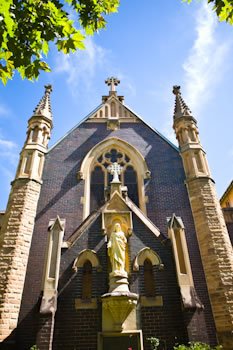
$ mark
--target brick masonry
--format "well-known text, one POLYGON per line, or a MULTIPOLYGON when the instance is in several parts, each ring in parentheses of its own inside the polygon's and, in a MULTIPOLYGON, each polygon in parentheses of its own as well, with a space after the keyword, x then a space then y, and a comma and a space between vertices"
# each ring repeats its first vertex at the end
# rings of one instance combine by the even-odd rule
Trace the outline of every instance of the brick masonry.
MULTIPOLYGON (((163 245, 138 219, 134 217, 134 233, 130 240, 130 249, 131 265, 137 252, 145 246, 149 246, 159 254, 165 266, 164 271, 155 271, 156 294, 164 296, 164 307, 149 307, 141 309, 141 324, 144 335, 145 349, 150 349, 146 338, 151 335, 160 337, 169 347, 177 340, 203 340, 212 344, 216 344, 215 329, 196 234, 187 191, 184 183, 185 177, 181 158, 178 151, 143 123, 123 123, 118 131, 107 130, 105 123, 82 123, 46 154, 41 193, 38 205, 36 220, 23 294, 18 328, 12 337, 19 349, 25 350, 37 342, 39 331, 44 340, 44 344, 49 343, 49 320, 45 321, 42 328, 39 312, 43 271, 48 234, 48 221, 58 215, 66 221, 65 241, 81 223, 83 207, 81 203, 81 198, 84 194, 84 181, 77 179, 77 173, 80 169, 81 163, 88 151, 99 142, 111 136, 118 137, 130 143, 142 153, 152 174, 151 179, 146 181, 145 188, 148 197, 147 212, 148 216, 160 230, 165 238, 167 234, 167 217, 171 217, 173 213, 181 217, 184 222, 195 287, 200 300, 205 306, 204 311, 192 311, 188 314, 182 312, 179 290, 177 285, 174 261, 169 243, 163 245)), ((97 339, 97 332, 101 330, 101 306, 100 301, 98 309, 90 310, 75 310, 74 303, 75 298, 80 297, 81 269, 76 275, 72 269, 72 264, 80 251, 87 248, 96 250, 102 266, 102 272, 94 272, 93 296, 98 298, 108 290, 108 278, 106 248, 99 218, 78 240, 72 248, 62 252, 59 287, 58 308, 55 318, 54 341, 54 349, 73 349, 75 345, 79 349, 96 349, 97 339), (87 336, 87 329, 92 329, 87 336)), ((130 273, 130 285, 131 291, 143 294, 143 285, 141 271, 130 273)))

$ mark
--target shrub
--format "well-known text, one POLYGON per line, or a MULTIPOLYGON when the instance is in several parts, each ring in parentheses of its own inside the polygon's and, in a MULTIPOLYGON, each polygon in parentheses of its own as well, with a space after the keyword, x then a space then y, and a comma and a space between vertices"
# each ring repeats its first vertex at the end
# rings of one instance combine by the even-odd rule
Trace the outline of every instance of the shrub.
POLYGON ((204 343, 198 342, 190 342, 189 345, 183 345, 185 344, 180 345, 176 345, 174 348, 174 350, 221 350, 222 348, 221 344, 215 347, 211 347, 210 345, 204 343))
POLYGON ((157 350, 160 342, 158 338, 154 337, 150 337, 146 339, 151 343, 151 349, 153 350, 157 350))

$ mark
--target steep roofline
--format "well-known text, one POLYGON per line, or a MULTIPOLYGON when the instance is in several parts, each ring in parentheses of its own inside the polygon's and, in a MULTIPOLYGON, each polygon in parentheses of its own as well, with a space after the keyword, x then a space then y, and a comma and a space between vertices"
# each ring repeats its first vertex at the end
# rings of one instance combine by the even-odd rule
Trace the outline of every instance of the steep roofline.
POLYGON ((80 237, 100 215, 103 211, 109 204, 112 200, 115 194, 116 195, 120 197, 120 198, 124 203, 138 218, 158 239, 162 242, 168 239, 165 234, 162 233, 159 229, 138 207, 131 199, 127 197, 126 199, 123 198, 116 192, 111 199, 110 199, 99 208, 90 213, 88 217, 78 226, 67 240, 66 243, 68 244, 68 248, 71 248, 77 241, 80 237))
POLYGON ((220 203, 222 204, 222 202, 223 202, 225 198, 231 190, 232 188, 233 190, 233 181, 231 181, 231 182, 223 194, 220 199, 220 203))
POLYGON ((154 132, 159 136, 172 147, 177 151, 179 152, 179 148, 176 146, 169 140, 156 129, 149 124, 150 123, 145 122, 143 118, 131 109, 129 106, 125 105, 123 106, 125 107, 131 112, 147 126, 154 132))
POLYGON ((63 136, 59 139, 58 140, 54 145, 49 148, 48 153, 54 148, 61 142, 71 133, 78 127, 83 123, 93 114, 104 104, 102 103, 100 104, 85 117, 79 122, 63 136))
MULTIPOLYGON (((122 104, 126 109, 132 113, 145 125, 154 132, 166 142, 174 149, 179 152, 179 148, 176 146, 169 140, 159 132, 159 131, 143 120, 143 118, 135 112, 128 106, 124 104, 122 104)), ((71 133, 83 123, 93 114, 100 108, 105 104, 103 103, 101 103, 85 117, 71 129, 62 137, 52 146, 49 148, 48 153, 54 148, 61 142, 71 133)))

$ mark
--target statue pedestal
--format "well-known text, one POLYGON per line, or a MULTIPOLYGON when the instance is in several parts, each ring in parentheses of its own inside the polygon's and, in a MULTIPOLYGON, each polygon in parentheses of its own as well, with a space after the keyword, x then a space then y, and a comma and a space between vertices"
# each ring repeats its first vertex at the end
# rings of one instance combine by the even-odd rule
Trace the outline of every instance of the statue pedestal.
POLYGON ((128 330, 138 330, 137 323, 136 308, 138 301, 138 295, 129 291, 129 284, 127 279, 128 275, 126 272, 115 272, 110 273, 109 278, 110 281, 109 292, 102 296, 102 331, 114 331, 120 332, 128 330))
POLYGON ((128 330, 136 330, 138 329, 137 325, 136 308, 138 301, 138 295, 134 293, 126 292, 118 292, 116 291, 111 293, 107 293, 102 296, 102 331, 114 331, 120 332, 128 330))
POLYGON ((121 273, 120 275, 113 272, 109 274, 109 293, 118 292, 129 293, 129 290, 128 285, 129 285, 127 277, 128 277, 128 275, 125 271, 125 273, 121 273))

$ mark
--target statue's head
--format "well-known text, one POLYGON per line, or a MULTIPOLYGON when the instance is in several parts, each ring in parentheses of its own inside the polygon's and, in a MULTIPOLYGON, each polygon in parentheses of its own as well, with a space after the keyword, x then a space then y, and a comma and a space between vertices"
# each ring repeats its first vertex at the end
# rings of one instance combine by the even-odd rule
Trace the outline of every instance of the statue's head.
POLYGON ((120 223, 115 223, 114 227, 114 231, 117 232, 123 231, 121 229, 121 227, 120 223))

